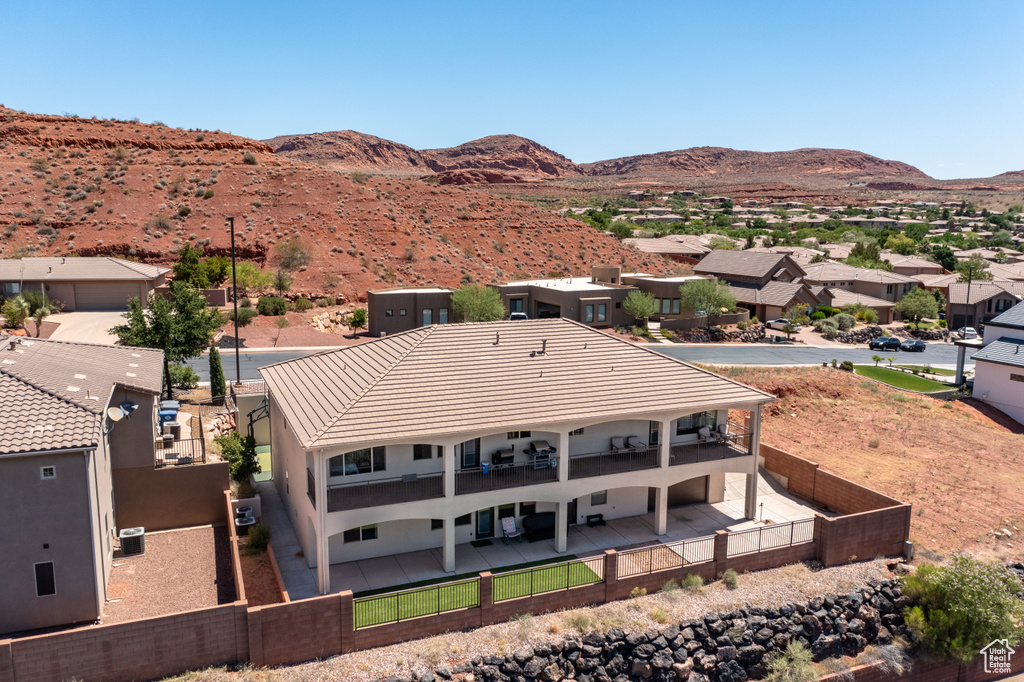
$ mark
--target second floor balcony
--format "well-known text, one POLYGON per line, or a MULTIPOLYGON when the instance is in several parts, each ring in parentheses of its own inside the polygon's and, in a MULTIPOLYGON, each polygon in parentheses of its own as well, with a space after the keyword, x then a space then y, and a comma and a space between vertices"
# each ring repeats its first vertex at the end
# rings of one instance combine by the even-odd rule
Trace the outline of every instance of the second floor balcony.
POLYGON ((359 482, 330 485, 327 489, 327 512, 333 512, 417 501, 444 497, 444 481, 442 472, 422 475, 410 474, 399 477, 359 482))

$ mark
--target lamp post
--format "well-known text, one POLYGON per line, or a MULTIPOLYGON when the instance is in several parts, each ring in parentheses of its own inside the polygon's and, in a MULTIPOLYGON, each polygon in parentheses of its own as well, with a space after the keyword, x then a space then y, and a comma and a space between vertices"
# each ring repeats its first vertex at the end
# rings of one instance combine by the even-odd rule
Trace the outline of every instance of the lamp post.
POLYGON ((236 385, 241 385, 239 348, 238 327, 238 321, 237 314, 238 310, 237 291, 236 269, 235 246, 234 217, 226 217, 230 227, 231 251, 232 275, 232 294, 234 310, 234 336, 236 367, 236 385))

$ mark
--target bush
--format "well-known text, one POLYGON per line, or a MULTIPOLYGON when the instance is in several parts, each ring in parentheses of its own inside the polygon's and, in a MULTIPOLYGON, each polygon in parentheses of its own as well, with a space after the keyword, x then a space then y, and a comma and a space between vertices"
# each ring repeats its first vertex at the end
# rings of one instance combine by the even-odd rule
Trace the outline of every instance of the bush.
POLYGON ((197 373, 191 367, 170 363, 169 368, 170 380, 173 387, 178 389, 189 390, 196 388, 200 379, 197 373))
POLYGON ((853 372, 854 370, 854 366, 852 362, 848 360, 844 360, 841 366, 844 371, 853 372))
POLYGON ((925 565, 904 579, 904 593, 915 604, 905 612, 907 624, 927 649, 938 656, 947 656, 965 662, 969 661, 988 643, 997 639, 1008 639, 1010 647, 1016 645, 1021 637, 1016 625, 1024 619, 1024 602, 1018 596, 1024 589, 1020 579, 1004 565, 981 562, 965 555, 953 554, 950 563, 944 566, 925 565))
POLYGON ((259 315, 268 316, 277 316, 285 314, 288 310, 288 305, 284 298, 277 297, 266 296, 258 298, 257 309, 259 315))
POLYGON ((752 325, 756 325, 760 323, 758 317, 756 316, 752 316, 748 322, 752 325))
POLYGON ((243 163, 249 165, 257 165, 257 160, 255 155, 250 152, 245 152, 243 155, 243 163))
POLYGON ((686 590, 693 591, 699 590, 703 586, 704 582, 700 575, 690 574, 683 578, 680 584, 681 588, 686 590))
POLYGON ((287 318, 283 315, 279 315, 275 322, 279 329, 283 329, 291 325, 287 318))
POLYGON ((833 358, 832 360, 831 358, 831 366, 834 368, 836 368, 838 364, 838 363, 837 359, 833 358))
POLYGON ((250 436, 243 437, 236 432, 227 435, 215 438, 215 442, 221 449, 221 457, 230 464, 230 478, 237 482, 247 481, 249 476, 261 472, 261 468, 256 453, 256 442, 254 437, 250 436))
POLYGON ((810 318, 812 320, 824 320, 827 315, 819 310, 811 315, 810 318))
POLYGON ((271 536, 271 530, 270 526, 261 522, 249 527, 246 545, 246 549, 252 552, 260 552, 265 551, 269 543, 271 536))
POLYGON ((723 574, 722 578, 723 582, 727 589, 734 590, 738 588, 738 576, 735 570, 729 569, 723 574))
POLYGON ((878 320, 878 315, 875 310, 868 308, 856 313, 855 318, 867 324, 875 324, 878 320))
POLYGON ((847 331, 853 328, 856 323, 855 317, 845 313, 841 313, 832 318, 838 325, 839 331, 847 331))
POLYGON ((745 331, 748 327, 748 323, 744 321, 739 321, 737 324, 737 328, 741 331, 745 331))
POLYGON ((243 297, 238 303, 239 308, 247 308, 245 309, 251 308, 252 304, 251 299, 247 297, 243 297))
POLYGON ((316 301, 316 307, 328 307, 336 305, 336 299, 332 295, 327 297, 321 298, 316 301))
POLYGON ((938 320, 937 325, 941 328, 946 328, 947 326, 947 321, 945 320, 938 320))
MULTIPOLYGON (((244 327, 250 324, 257 315, 257 310, 250 307, 240 307, 237 312, 237 323, 240 328, 244 327)), ((235 322, 235 310, 230 310, 227 315, 228 321, 235 322)))
POLYGON ((642 597, 647 595, 647 589, 640 587, 634 587, 631 591, 629 595, 630 598, 635 598, 642 597))
POLYGON ((177 213, 179 217, 185 217, 190 214, 191 208, 185 205, 178 206, 177 213))
POLYGON ((797 640, 791 640, 784 652, 777 649, 768 662, 766 679, 770 682, 813 682, 817 680, 818 676, 812 665, 812 655, 805 645, 797 640))
POLYGON ((308 299, 304 298, 300 298, 294 301, 294 309, 299 312, 303 312, 313 308, 313 302, 308 299))
POLYGON ((814 322, 814 330, 826 338, 833 338, 837 335, 839 330, 838 323, 835 319, 821 319, 814 322))

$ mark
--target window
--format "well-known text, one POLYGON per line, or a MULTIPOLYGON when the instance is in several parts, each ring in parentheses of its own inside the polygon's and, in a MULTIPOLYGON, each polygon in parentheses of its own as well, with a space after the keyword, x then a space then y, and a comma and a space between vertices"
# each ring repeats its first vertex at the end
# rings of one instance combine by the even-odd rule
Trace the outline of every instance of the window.
POLYGON ((532 502, 519 502, 519 511, 520 515, 527 515, 536 513, 536 503, 531 501, 532 502))
POLYGON ((569 433, 569 436, 576 436, 583 435, 585 430, 583 426, 581 428, 574 430, 569 433))
POLYGON ((53 562, 34 563, 36 590, 37 597, 47 596, 56 594, 55 583, 54 566, 53 562))
POLYGON ((405 309, 400 309, 399 312, 399 316, 401 316, 403 317, 407 315, 407 310, 405 309))
POLYGON ((467 514, 455 518, 454 522, 454 526, 462 526, 471 524, 471 514, 467 514))
POLYGON ((617 309, 621 309, 621 302, 616 302, 615 304, 615 308, 617 309))
POLYGON ((672 315, 680 315, 680 299, 672 299, 672 315))
POLYGON ((514 299, 509 299, 509 313, 518 312, 523 312, 523 299, 519 298, 514 299))
POLYGON ((420 460, 431 459, 433 456, 433 446, 428 444, 413 444, 413 460, 420 460))
POLYGON ((329 460, 330 476, 354 475, 382 471, 386 471, 386 446, 378 446, 371 448, 365 448, 334 457, 329 460))
POLYGON ((43 480, 54 479, 56 476, 55 470, 55 466, 42 466, 40 472, 41 470, 41 479, 43 480))
POLYGON ((692 434, 697 433, 701 427, 708 427, 714 429, 716 425, 717 415, 715 411, 695 413, 678 419, 676 423, 676 431, 677 435, 692 434))
POLYGON ((667 299, 661 299, 661 313, 667 315, 671 313, 672 299, 665 298, 667 299))
POLYGON ((522 439, 531 437, 531 431, 512 431, 507 433, 507 439, 510 440, 522 439))
POLYGON ((394 316, 393 315, 393 309, 386 309, 385 313, 385 317, 389 318, 394 316))
POLYGON ((657 445, 659 442, 660 422, 656 421, 649 421, 649 429, 648 444, 651 446, 657 445))
POLYGON ((1010 380, 1013 381, 1020 382, 1024 382, 1024 375, 1016 374, 1012 374, 1011 372, 1010 376, 1010 380))
POLYGON ((598 307, 597 322, 607 322, 607 304, 599 304, 598 307))
POLYGON ((591 506, 598 506, 607 504, 607 490, 603 491, 592 493, 591 498, 591 506))
POLYGON ((449 324, 449 312, 447 308, 439 308, 439 324, 449 324))
POLYGON ((515 504, 506 504, 498 506, 498 518, 501 519, 508 517, 515 517, 515 504))
POLYGON ((594 304, 589 304, 585 306, 585 322, 590 323, 594 322, 594 304))
POLYGON ((887 294, 892 294, 893 292, 893 286, 894 285, 890 284, 888 285, 887 286, 887 294))
POLYGON ((343 533, 343 543, 349 543, 377 539, 378 535, 377 530, 377 523, 364 526, 348 530, 343 533))
POLYGON ((444 528, 444 521, 441 519, 431 519, 431 531, 439 530, 444 528))
POLYGON ((480 439, 475 439, 461 443, 462 453, 462 468, 474 468, 479 467, 480 439))

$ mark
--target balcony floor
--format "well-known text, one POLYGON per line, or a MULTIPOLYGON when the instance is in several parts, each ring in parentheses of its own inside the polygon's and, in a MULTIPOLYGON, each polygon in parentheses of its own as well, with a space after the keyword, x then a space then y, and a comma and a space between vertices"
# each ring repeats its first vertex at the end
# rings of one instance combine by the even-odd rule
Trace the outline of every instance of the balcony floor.
MULTIPOLYGON (((669 542, 713 534, 717 530, 741 530, 757 524, 744 518, 745 475, 727 473, 725 498, 723 502, 712 504, 695 504, 668 510, 667 536, 655 535, 653 514, 609 520, 605 526, 590 528, 584 524, 570 527, 567 538, 567 553, 582 557, 600 553, 607 549, 621 549, 658 542, 669 542)), ((424 550, 331 565, 331 592, 350 590, 354 592, 398 586, 418 581, 445 578, 442 548, 424 550)), ((477 548, 468 543, 456 545, 456 574, 470 573, 539 560, 558 557, 553 540, 504 544, 500 537, 495 537, 491 546, 477 548)), ((762 471, 759 478, 758 503, 764 503, 764 518, 779 523, 810 518, 819 510, 789 495, 782 486, 762 471)))

